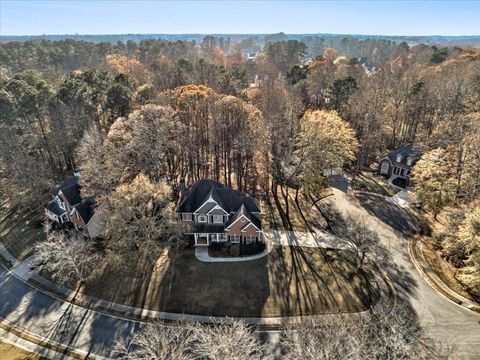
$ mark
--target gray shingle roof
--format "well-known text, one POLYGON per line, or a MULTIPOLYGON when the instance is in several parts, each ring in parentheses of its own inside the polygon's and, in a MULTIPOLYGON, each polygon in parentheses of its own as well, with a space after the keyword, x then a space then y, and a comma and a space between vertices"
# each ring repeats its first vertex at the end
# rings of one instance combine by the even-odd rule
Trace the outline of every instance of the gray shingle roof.
POLYGON ((58 216, 60 216, 67 212, 66 211, 66 210, 61 209, 55 200, 53 200, 46 204, 45 207, 46 209, 58 216))
POLYGON ((253 224, 259 229, 261 230, 261 224, 260 220, 247 209, 243 203, 233 217, 232 216, 226 224, 225 223, 225 228, 227 228, 236 221, 243 215, 244 216, 253 224))
POLYGON ((53 190, 50 194, 54 196, 58 196, 61 191, 71 206, 73 206, 81 202, 79 179, 79 177, 75 175, 70 177, 61 185, 53 190))
POLYGON ((228 188, 218 182, 211 180, 200 180, 193 184, 186 192, 181 200, 180 204, 177 209, 178 212, 182 212, 191 213, 198 209, 210 196, 226 211, 230 213, 238 210, 243 203, 250 212, 261 212, 257 200, 239 191, 228 188))
POLYGON ((225 232, 224 228, 224 224, 216 224, 200 223, 196 223, 193 225, 192 232, 195 233, 223 233, 225 232))
POLYGON ((386 156, 393 164, 397 165, 401 165, 407 167, 412 166, 420 157, 420 151, 411 144, 406 144, 392 151, 386 156), (408 158, 412 158, 412 165, 407 165, 408 158), (401 155, 401 162, 397 161, 397 155, 401 155))
POLYGON ((92 217, 94 213, 94 209, 95 201, 93 198, 89 198, 82 202, 74 206, 74 207, 81 217, 85 223, 86 224, 89 222, 92 217))

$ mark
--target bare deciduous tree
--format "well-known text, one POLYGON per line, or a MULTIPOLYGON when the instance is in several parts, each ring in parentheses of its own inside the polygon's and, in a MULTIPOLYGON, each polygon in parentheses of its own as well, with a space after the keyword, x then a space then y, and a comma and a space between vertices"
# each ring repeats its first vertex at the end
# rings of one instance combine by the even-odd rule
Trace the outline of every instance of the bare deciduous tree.
POLYGON ((83 237, 79 234, 75 232, 61 231, 52 231, 49 225, 46 226, 47 238, 45 241, 37 243, 34 248, 37 262, 40 264, 40 268, 45 270, 51 275, 53 279, 61 284, 66 284, 71 285, 77 282, 82 282, 88 278, 92 273, 100 258, 95 251, 91 240, 83 237))
POLYGON ((366 261, 374 262, 377 263, 387 261, 389 260, 389 253, 385 250, 381 244, 377 234, 369 223, 366 217, 359 217, 352 214, 347 214, 344 219, 338 218, 335 231, 346 242, 347 248, 358 260, 358 266, 360 270, 364 266, 366 261))
POLYGON ((115 351, 122 359, 129 360, 168 360, 172 359, 185 360, 192 360, 196 358, 191 353, 192 334, 190 330, 177 325, 171 326, 166 326, 160 323, 146 325, 142 330, 135 334, 132 338, 126 339, 121 339, 115 346, 115 351))
POLYGON ((225 319, 211 325, 198 323, 182 323, 167 326, 161 323, 149 324, 129 339, 123 339, 116 344, 115 349, 122 359, 129 360, 143 360, 147 359, 164 360, 176 359, 183 360, 235 360, 266 359, 265 348, 260 342, 258 338, 246 324, 242 322, 225 319))
POLYGON ((449 347, 442 347, 426 339, 413 311, 405 303, 388 309, 380 310, 374 314, 362 316, 352 315, 340 315, 332 317, 311 317, 301 323, 298 327, 287 330, 283 335, 282 344, 287 359, 318 360, 350 360, 373 359, 378 360, 393 359, 447 359, 454 355, 449 347))
POLYGON ((259 358, 265 358, 265 348, 253 333, 250 327, 243 322, 239 321, 230 321, 226 319, 216 323, 212 326, 197 324, 193 325, 193 337, 194 341, 193 346, 193 351, 196 359, 221 360, 227 359, 244 360, 259 358))

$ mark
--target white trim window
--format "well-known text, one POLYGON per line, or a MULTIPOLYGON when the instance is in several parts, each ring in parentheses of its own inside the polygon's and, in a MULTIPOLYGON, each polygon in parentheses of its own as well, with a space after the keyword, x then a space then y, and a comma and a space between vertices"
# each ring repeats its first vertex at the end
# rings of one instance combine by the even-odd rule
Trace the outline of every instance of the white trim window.
POLYGON ((250 235, 249 234, 246 238, 246 244, 251 244, 256 242, 256 236, 250 235))
POLYGON ((381 171, 379 171, 383 174, 388 174, 389 166, 388 162, 383 162, 381 166, 381 171))
POLYGON ((230 235, 229 238, 230 242, 233 243, 240 243, 241 237, 240 235, 230 235))
POLYGON ((223 223, 223 215, 212 215, 212 222, 217 224, 219 223, 223 223))
POLYGON ((197 216, 197 222, 201 223, 205 223, 207 222, 207 218, 206 215, 201 214, 197 216))
POLYGON ((182 213, 182 221, 192 221, 192 213, 182 213))

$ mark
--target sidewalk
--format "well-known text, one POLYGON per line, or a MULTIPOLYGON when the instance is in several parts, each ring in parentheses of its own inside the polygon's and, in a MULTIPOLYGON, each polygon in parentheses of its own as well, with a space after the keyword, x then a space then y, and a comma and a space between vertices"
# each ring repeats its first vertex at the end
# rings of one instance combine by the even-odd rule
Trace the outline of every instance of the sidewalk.
POLYGON ((195 255, 198 260, 204 262, 218 263, 223 262, 238 262, 256 260, 268 255, 271 250, 271 247, 267 241, 265 250, 257 254, 252 255, 248 256, 216 257, 211 257, 208 252, 208 246, 195 246, 195 255))
POLYGON ((287 231, 279 230, 272 230, 264 233, 266 240, 272 245, 290 246, 311 247, 318 247, 334 249, 343 249, 347 248, 347 244, 343 240, 324 231, 316 229, 312 232, 287 231))

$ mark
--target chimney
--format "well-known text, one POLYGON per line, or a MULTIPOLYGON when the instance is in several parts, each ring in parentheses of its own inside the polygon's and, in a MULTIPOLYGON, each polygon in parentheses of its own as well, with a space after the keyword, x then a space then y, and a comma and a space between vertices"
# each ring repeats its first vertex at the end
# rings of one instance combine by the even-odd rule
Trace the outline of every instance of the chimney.
POLYGON ((181 178, 179 184, 180 195, 180 199, 184 197, 183 196, 185 192, 186 188, 185 183, 185 179, 183 178, 181 178))

